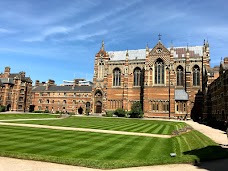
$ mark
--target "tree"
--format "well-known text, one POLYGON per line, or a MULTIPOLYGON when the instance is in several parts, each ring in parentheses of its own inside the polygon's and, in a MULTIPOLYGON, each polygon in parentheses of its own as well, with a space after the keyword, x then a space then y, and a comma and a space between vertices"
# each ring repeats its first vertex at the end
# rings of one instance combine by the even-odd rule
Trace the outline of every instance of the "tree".
POLYGON ((138 101, 137 101, 133 103, 131 107, 131 111, 129 112, 130 118, 142 118, 144 114, 143 112, 141 103, 138 101))

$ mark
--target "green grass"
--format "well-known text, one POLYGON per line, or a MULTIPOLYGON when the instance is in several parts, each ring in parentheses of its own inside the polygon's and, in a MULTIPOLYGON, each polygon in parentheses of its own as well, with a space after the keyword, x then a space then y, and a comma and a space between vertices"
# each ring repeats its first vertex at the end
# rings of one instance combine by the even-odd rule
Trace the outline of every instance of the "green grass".
POLYGON ((150 120, 134 119, 116 118, 112 118, 80 117, 70 117, 72 118, 68 118, 59 120, 50 120, 28 121, 19 121, 20 123, 35 124, 45 125, 56 126, 70 127, 85 128, 108 130, 122 131, 133 132, 147 133, 156 134, 170 135, 171 134, 173 130, 177 130, 187 125, 186 124, 182 122, 174 122, 166 121, 150 120))
POLYGON ((45 161, 89 167, 106 169, 149 165, 175 163, 191 163, 197 160, 208 160, 212 157, 227 157, 228 153, 214 143, 213 141, 196 131, 192 131, 188 133, 175 137, 166 139, 162 138, 145 137, 122 135, 106 134, 87 132, 67 131, 36 128, 31 128, 7 126, 0 126, 0 155, 4 156, 45 161), (170 157, 170 152, 176 152, 178 157, 170 157))
POLYGON ((40 118, 53 118, 57 117, 55 115, 45 114, 0 114, 0 120, 16 119, 25 119, 40 118))

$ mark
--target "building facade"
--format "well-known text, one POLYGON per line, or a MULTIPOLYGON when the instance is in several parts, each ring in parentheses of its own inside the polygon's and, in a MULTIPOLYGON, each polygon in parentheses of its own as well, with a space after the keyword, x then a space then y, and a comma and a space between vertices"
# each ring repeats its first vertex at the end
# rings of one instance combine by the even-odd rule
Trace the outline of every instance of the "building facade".
POLYGON ((79 114, 83 114, 90 113, 91 104, 92 100, 91 96, 92 86, 80 86, 78 83, 78 79, 74 79, 74 84, 68 84, 60 86, 56 85, 55 84, 54 80, 48 80, 47 82, 43 82, 41 83, 37 80, 35 85, 32 90, 32 100, 31 111, 48 111, 51 113, 61 112, 66 113, 79 114))
MULTIPOLYGON (((108 110, 113 110, 120 108, 130 111, 131 105, 136 101, 140 101, 143 107, 144 115, 146 117, 191 117, 195 115, 202 106, 203 102, 203 98, 202 91, 205 87, 204 83, 205 71, 211 70, 210 65, 210 56, 209 43, 204 41, 203 46, 181 47, 172 47, 168 48, 163 45, 159 38, 157 45, 150 49, 147 44, 146 49, 119 51, 106 51, 105 46, 103 41, 99 52, 95 55, 93 85, 92 94, 92 112, 97 113, 103 113, 108 110)), ((211 77, 212 81, 216 77, 211 77)))
POLYGON ((10 73, 11 68, 9 67, 5 67, 4 73, 0 73, 0 105, 2 106, 6 106, 6 110, 9 111, 13 111, 28 112, 31 101, 31 100, 32 80, 28 77, 25 76, 25 72, 14 73, 10 73))
MULTIPOLYGON (((217 71, 218 74, 219 72, 219 77, 210 84, 208 86, 205 91, 205 104, 204 117, 213 118, 220 121, 228 121, 228 57, 225 57, 223 63, 222 61, 219 67, 216 67, 217 71)), ((208 74, 209 76, 211 75, 209 74, 208 74)))

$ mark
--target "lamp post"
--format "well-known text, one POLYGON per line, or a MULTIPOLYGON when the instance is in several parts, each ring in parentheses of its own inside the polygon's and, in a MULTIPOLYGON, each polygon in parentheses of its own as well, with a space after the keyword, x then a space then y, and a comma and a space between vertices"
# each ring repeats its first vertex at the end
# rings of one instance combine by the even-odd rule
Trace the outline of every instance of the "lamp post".
POLYGON ((170 65, 168 65, 166 69, 168 70, 169 80, 168 78, 169 82, 168 92, 169 96, 169 104, 168 102, 169 106, 169 110, 168 108, 169 114, 169 120, 170 118, 170 65))

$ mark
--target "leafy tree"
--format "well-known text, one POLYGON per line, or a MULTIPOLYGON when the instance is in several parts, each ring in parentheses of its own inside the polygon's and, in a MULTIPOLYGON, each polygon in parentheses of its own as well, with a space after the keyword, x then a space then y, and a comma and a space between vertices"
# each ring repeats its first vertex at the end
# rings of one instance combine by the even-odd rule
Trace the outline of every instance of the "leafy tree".
POLYGON ((129 112, 130 118, 142 118, 144 114, 143 112, 141 103, 138 101, 137 101, 133 103, 131 107, 131 111, 129 112))

